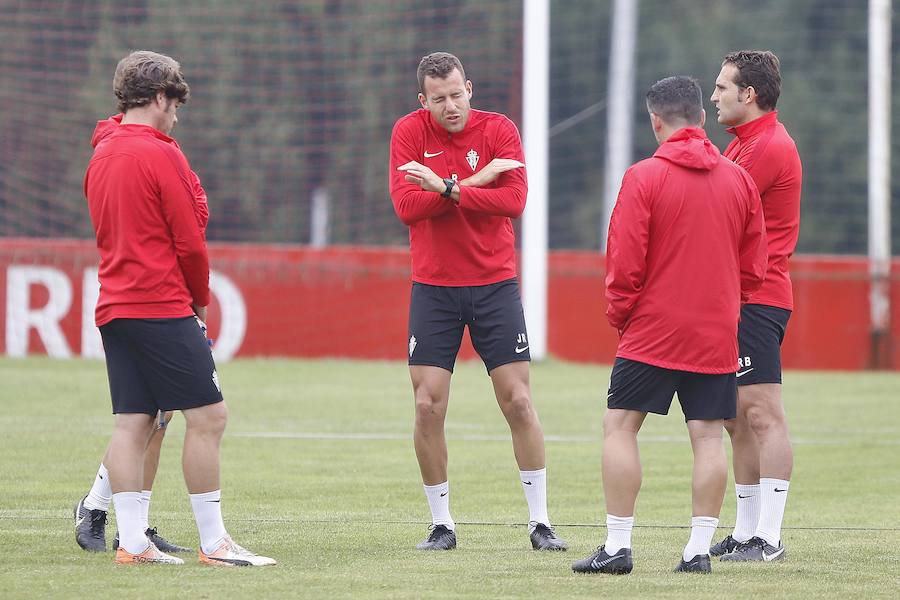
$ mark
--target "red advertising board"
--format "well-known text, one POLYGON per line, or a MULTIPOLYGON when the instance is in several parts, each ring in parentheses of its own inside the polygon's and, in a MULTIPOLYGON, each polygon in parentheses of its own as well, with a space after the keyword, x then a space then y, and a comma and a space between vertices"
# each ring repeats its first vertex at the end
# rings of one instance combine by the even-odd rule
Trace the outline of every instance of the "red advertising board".
MULTIPOLYGON (((410 285, 408 252, 405 248, 330 247, 323 249, 295 246, 210 244, 214 301, 210 311, 210 332, 219 361, 238 356, 340 357, 374 359, 404 359, 407 347, 406 324, 410 285)), ((102 356, 102 347, 92 318, 97 292, 96 271, 97 255, 93 242, 80 240, 4 239, 0 241, 0 305, 5 306, 5 318, 0 321, 0 352, 9 356, 46 353, 55 356, 102 356)), ((784 363, 787 368, 856 370, 870 366, 868 267, 863 257, 800 256, 791 261, 796 306, 784 345, 784 363)), ((599 253, 556 251, 549 258, 548 349, 551 356, 570 361, 611 363, 615 354, 616 334, 605 321, 603 257, 599 253)), ((895 275, 890 287, 893 300, 891 340, 900 340, 900 279, 895 275)), ((476 356, 467 341, 460 357, 464 359, 476 356)), ((893 352, 888 365, 900 369, 900 356, 893 352)), ((896 260, 892 272, 900 273, 896 260)))

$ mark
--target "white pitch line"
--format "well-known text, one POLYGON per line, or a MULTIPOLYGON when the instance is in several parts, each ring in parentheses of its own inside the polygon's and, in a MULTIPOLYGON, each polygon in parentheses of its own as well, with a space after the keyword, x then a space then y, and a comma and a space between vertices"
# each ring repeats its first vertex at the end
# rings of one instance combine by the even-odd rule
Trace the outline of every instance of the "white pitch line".
MULTIPOLYGON (((229 516, 229 522, 289 524, 316 524, 346 526, 372 522, 368 517, 314 518, 268 517, 249 517, 229 516)), ((63 521, 72 522, 71 511, 55 509, 0 509, 0 520, 63 521)), ((818 533, 828 533, 836 531, 865 531, 900 532, 900 528, 892 526, 833 525, 782 526, 782 530, 803 531, 818 533)), ((491 521, 456 521, 457 525, 512 527, 526 527, 526 523, 518 523, 491 521)), ((634 528, 655 529, 689 529, 690 525, 657 523, 634 524, 634 528)), ((193 518, 181 512, 167 512, 166 522, 176 521, 186 523, 194 523, 193 518)), ((556 527, 590 528, 605 529, 605 525, 600 523, 556 523, 556 527)), ((379 519, 380 524, 407 525, 421 527, 421 520, 379 519)), ((733 525, 720 523, 719 528, 730 529, 733 525)))
MULTIPOLYGON (((412 440, 412 433, 405 434, 387 433, 344 433, 322 432, 237 432, 225 434, 233 437, 267 439, 328 440, 399 441, 412 440)), ((877 440, 837 439, 828 439, 800 438, 792 440, 792 444, 805 445, 817 445, 842 446, 851 444, 882 446, 900 446, 900 440, 894 439, 877 440)), ((509 435, 471 434, 449 435, 447 439, 453 441, 509 442, 509 435)), ((545 442, 580 444, 599 444, 601 437, 546 435, 545 442)), ((686 433, 684 436, 639 436, 638 441, 642 443, 687 443, 689 439, 686 433)))

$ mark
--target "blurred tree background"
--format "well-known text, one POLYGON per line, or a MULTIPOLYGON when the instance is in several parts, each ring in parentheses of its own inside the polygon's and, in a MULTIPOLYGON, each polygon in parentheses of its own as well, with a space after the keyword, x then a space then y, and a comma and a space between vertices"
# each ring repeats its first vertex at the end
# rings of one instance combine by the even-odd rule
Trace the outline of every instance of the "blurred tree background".
MULTIPOLYGON (((208 192, 212 215, 207 237, 216 241, 309 243, 312 196, 318 190, 330 198, 330 244, 406 244, 406 229, 394 216, 387 190, 388 141, 394 120, 417 107, 415 69, 421 55, 443 49, 459 55, 475 88, 473 107, 505 113, 521 123, 522 11, 521 0, 343 0, 267 1, 209 0, 186 3, 169 0, 2 0, 0 9, 0 236, 90 237, 92 232, 81 189, 94 122, 116 112, 110 81, 117 61, 132 49, 152 49, 178 58, 192 88, 192 99, 180 112, 175 134, 208 192)), ((725 53, 740 48, 769 48, 779 55, 784 73, 779 115, 798 144, 805 168, 800 252, 857 253, 866 252, 867 86, 867 3, 856 0, 641 0, 637 55, 634 161, 650 155, 656 149, 643 104, 643 91, 657 79, 674 73, 697 76, 708 97, 725 53)), ((552 248, 599 248, 606 124, 608 74, 612 1, 554 0, 551 4, 551 127, 581 113, 586 116, 573 127, 554 129, 551 136, 550 241, 552 248)), ((713 105, 707 103, 709 136, 722 148, 730 137, 715 121, 713 105)), ((900 247, 900 227, 894 222, 894 248, 900 247)), ((894 215, 900 180, 893 178, 894 215)), ((900 167, 900 147, 894 142, 894 164, 900 167)), ((894 48, 900 35, 894 22, 894 48)))

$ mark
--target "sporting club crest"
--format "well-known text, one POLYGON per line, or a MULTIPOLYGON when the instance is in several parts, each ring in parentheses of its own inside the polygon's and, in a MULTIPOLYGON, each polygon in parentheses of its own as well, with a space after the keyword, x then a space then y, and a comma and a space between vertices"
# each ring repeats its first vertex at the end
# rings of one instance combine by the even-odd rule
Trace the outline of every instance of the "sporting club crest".
POLYGON ((480 158, 478 154, 474 149, 470 149, 466 155, 466 159, 473 172, 475 170, 480 158))

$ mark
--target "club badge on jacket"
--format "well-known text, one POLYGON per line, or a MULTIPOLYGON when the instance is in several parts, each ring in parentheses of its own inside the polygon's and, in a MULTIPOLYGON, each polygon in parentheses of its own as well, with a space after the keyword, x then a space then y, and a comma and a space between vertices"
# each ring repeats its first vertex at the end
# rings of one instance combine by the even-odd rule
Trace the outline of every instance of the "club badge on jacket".
POLYGON ((466 155, 466 159, 473 172, 475 171, 480 157, 474 149, 470 149, 466 155))

